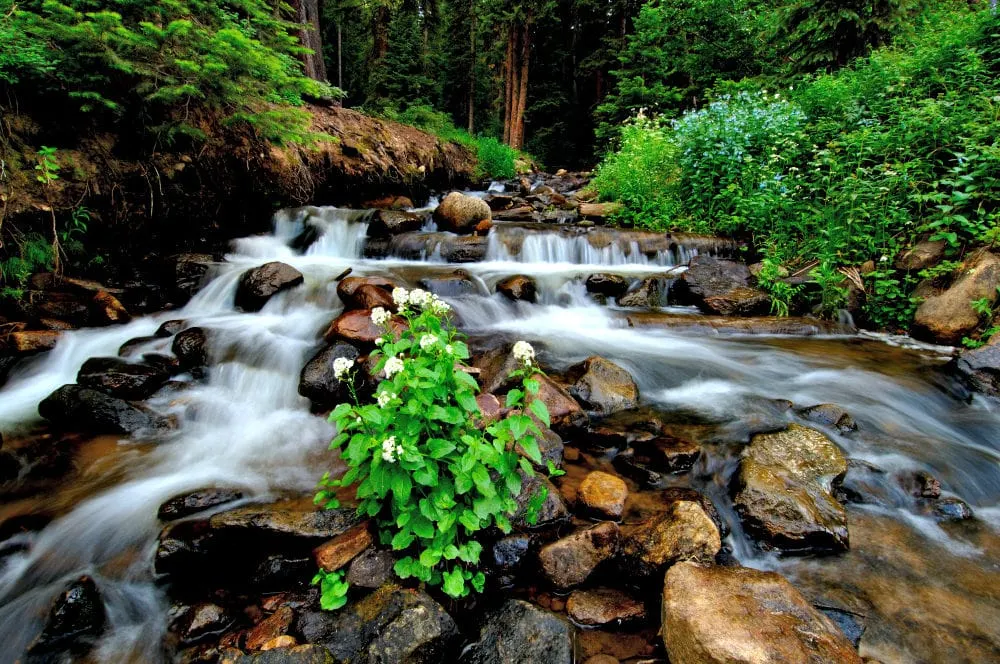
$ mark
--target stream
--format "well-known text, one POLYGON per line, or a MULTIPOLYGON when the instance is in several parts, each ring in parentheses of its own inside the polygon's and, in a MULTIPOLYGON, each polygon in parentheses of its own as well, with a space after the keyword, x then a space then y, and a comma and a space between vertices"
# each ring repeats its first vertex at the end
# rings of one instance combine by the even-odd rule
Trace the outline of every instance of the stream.
MULTIPOLYGON (((537 347, 542 364, 558 372, 592 355, 601 355, 632 373, 644 404, 662 413, 671 430, 703 445, 703 455, 689 473, 667 477, 665 485, 695 488, 709 496, 732 531, 724 542, 742 565, 782 572, 815 604, 835 606, 867 617, 860 653, 887 662, 1000 662, 1000 406, 982 397, 969 398, 944 368, 949 357, 940 350, 875 335, 819 334, 810 337, 716 334, 697 328, 634 324, 631 309, 593 300, 583 284, 588 274, 611 273, 636 281, 653 275, 669 281, 699 249, 681 244, 668 250, 642 251, 634 242, 618 241, 595 247, 584 235, 498 222, 490 232, 484 260, 457 265, 443 262, 430 225, 424 258, 365 258, 368 211, 307 207, 277 213, 273 233, 235 240, 225 261, 215 265, 200 291, 181 309, 135 319, 124 326, 68 332, 53 351, 20 368, 0 391, 0 430, 8 440, 39 435, 38 402, 62 385, 75 382, 78 368, 90 357, 115 356, 125 341, 151 335, 164 321, 180 319, 212 331, 208 375, 181 390, 157 394, 147 405, 178 424, 167 433, 131 439, 103 436, 81 441, 74 475, 50 491, 0 502, 0 521, 39 514, 49 522, 38 531, 15 535, 0 546, 0 663, 16 662, 42 628, 52 599, 72 580, 85 573, 94 578, 106 602, 109 629, 89 659, 101 662, 158 662, 172 657, 163 647, 170 601, 152 573, 160 503, 186 491, 215 486, 241 488, 250 501, 310 493, 331 460, 326 450, 333 429, 297 391, 301 368, 317 349, 324 329, 342 310, 334 279, 350 267, 354 276, 380 275, 414 287, 421 278, 465 269, 478 291, 447 298, 469 337, 525 339, 537 347), (782 557, 759 550, 743 532, 728 495, 739 452, 761 420, 797 420, 794 410, 776 411, 773 400, 788 400, 798 407, 831 402, 847 410, 860 425, 857 434, 822 429, 858 467, 881 469, 847 477, 875 499, 848 505, 851 546, 847 553, 823 557, 782 557), (240 273, 269 261, 283 261, 304 273, 305 284, 272 297, 259 313, 242 313, 233 302, 240 273), (944 496, 960 496, 975 512, 972 520, 945 523, 922 510, 898 479, 920 470, 939 479, 944 496), (537 303, 513 302, 496 292, 497 281, 515 274, 531 276, 538 286, 537 303), (309 225, 314 241, 296 249, 309 225)), ((564 483, 578 483, 587 470, 612 467, 606 458, 587 454, 568 466, 564 483)), ((640 516, 655 493, 629 485, 635 495, 627 518, 640 516)), ((696 316, 693 308, 672 306, 664 299, 654 316, 696 316)), ((170 338, 149 340, 141 351, 170 353, 170 338)), ((581 653, 599 636, 582 631, 581 653)))

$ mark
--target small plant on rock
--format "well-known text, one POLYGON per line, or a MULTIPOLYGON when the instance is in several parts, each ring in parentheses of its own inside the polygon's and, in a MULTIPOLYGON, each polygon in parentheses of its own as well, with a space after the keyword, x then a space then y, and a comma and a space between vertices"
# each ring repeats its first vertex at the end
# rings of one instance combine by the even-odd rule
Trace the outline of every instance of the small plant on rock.
MULTIPOLYGON (((440 586, 448 596, 459 598, 483 589, 486 579, 479 567, 482 546, 475 537, 490 528, 509 533, 525 479, 534 474, 533 464, 541 464, 539 423, 549 427, 549 414, 542 400, 530 398, 540 390, 532 346, 522 341, 513 346, 520 367, 509 376, 521 386, 510 390, 506 398, 507 417, 487 423, 476 401, 477 383, 461 363, 469 357, 469 349, 448 319, 449 305, 426 291, 397 288, 392 294, 399 311, 397 318, 381 307, 372 310, 372 320, 386 330, 371 357, 376 363, 372 374, 381 377, 372 403, 362 403, 355 389, 357 370, 352 359, 336 359, 333 366, 336 377, 347 384, 353 402, 338 405, 329 416, 339 432, 330 447, 339 451, 349 470, 339 480, 324 474, 315 502, 331 509, 340 505, 333 493, 337 487, 356 486, 359 513, 376 521, 381 542, 401 554, 395 566, 396 575, 440 586)), ((318 575, 315 581, 330 589, 329 608, 337 608, 346 589, 341 579, 318 575)), ((547 495, 543 487, 529 498, 527 519, 532 521, 547 495)))

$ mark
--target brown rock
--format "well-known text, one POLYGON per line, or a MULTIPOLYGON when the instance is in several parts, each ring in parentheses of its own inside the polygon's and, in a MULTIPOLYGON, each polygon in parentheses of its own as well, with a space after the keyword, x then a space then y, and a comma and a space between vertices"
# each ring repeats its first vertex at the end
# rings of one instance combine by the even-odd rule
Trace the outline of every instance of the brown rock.
POLYGON ((620 662, 617 658, 610 655, 600 654, 588 658, 583 664, 620 664, 620 662))
POLYGON ((481 393, 476 396, 476 402, 479 407, 481 414, 479 418, 480 426, 484 427, 498 420, 504 415, 505 411, 500 401, 495 395, 487 393, 481 393))
POLYGON ((474 234, 478 236, 483 236, 488 235, 489 231, 493 228, 493 223, 491 219, 485 219, 476 224, 473 230, 474 234))
POLYGON ((618 590, 605 588, 590 590, 579 590, 572 592, 567 601, 566 607, 569 617, 578 624, 588 626, 595 626, 613 623, 619 624, 642 620, 645 618, 645 607, 641 602, 618 590))
POLYGON ((369 310, 380 307, 389 311, 396 311, 396 304, 392 298, 391 293, 383 288, 369 284, 363 284, 355 289, 348 301, 345 301, 345 309, 349 310, 354 309, 364 309, 369 310))
POLYGON ((467 233, 472 231, 479 222, 491 219, 492 215, 489 205, 482 199, 457 192, 453 192, 448 194, 434 212, 434 219, 442 230, 458 233, 467 233))
POLYGON ((586 514, 608 519, 619 520, 622 515, 628 494, 627 486, 623 480, 611 474, 599 471, 593 471, 586 476, 580 485, 577 495, 578 505, 586 514))
POLYGON ((260 651, 265 651, 282 648, 291 648, 298 645, 297 641, 294 637, 287 635, 281 635, 267 641, 260 647, 260 651))
POLYGON ((619 527, 614 522, 604 522, 588 529, 581 530, 547 545, 540 550, 539 557, 543 573, 555 587, 562 589, 567 589, 584 582, 599 564, 614 555, 618 547, 619 527))
POLYGON ((287 264, 275 261, 247 270, 241 275, 237 288, 235 299, 236 306, 246 311, 259 311, 274 294, 302 284, 304 280, 303 274, 295 268, 287 264))
POLYGON ((633 408, 638 405, 639 391, 630 373, 616 364, 599 356, 592 356, 583 362, 570 368, 567 372, 567 380, 572 383, 569 393, 594 415, 606 415, 614 412, 633 408))
POLYGON ((751 287, 751 275, 746 265, 733 261, 725 260, 702 254, 695 257, 690 261, 689 269, 673 282, 670 292, 673 299, 679 304, 693 304, 710 313, 719 314, 726 316, 748 316, 766 313, 770 306, 770 300, 768 295, 751 287))
POLYGON ((62 335, 60 331, 50 331, 25 331, 13 332, 6 337, 6 342, 8 349, 16 353, 23 354, 34 353, 51 350, 56 344, 62 335))
POLYGON ((861 659, 846 638, 831 621, 820 613, 786 580, 776 573, 736 567, 705 567, 689 562, 674 565, 666 574, 663 596, 661 631, 671 664, 818 664, 822 663, 861 664, 861 659))
POLYGON ((370 220, 367 234, 371 237, 389 237, 402 233, 419 231, 424 223, 424 217, 410 212, 389 210, 378 210, 372 216, 370 220))
POLYGON ((617 213, 622 209, 621 204, 613 202, 605 203, 581 203, 579 207, 580 216, 584 218, 596 221, 603 221, 617 213))
POLYGON ((541 374, 537 374, 532 377, 540 382, 540 388, 538 394, 530 397, 531 401, 538 399, 545 403, 550 416, 552 429, 558 432, 584 426, 588 419, 580 405, 568 392, 546 376, 541 374))
POLYGON ((689 471, 701 455, 701 446, 695 442, 671 436, 661 436, 648 441, 640 441, 633 443, 636 463, 647 466, 653 470, 670 473, 677 473, 689 471))
POLYGON ((625 294, 630 282, 620 275, 605 273, 591 274, 586 280, 585 285, 588 292, 607 297, 618 298, 625 294))
POLYGON ((499 282, 496 287, 497 292, 502 294, 512 301, 522 301, 535 302, 537 294, 535 281, 529 277, 522 275, 514 275, 499 282))
POLYGON ((381 277, 347 277, 338 281, 337 288, 337 294, 346 307, 348 302, 352 302, 354 292, 363 285, 375 286, 391 294, 391 291, 399 285, 397 283, 389 279, 381 277))
POLYGON ((959 275, 951 286, 928 297, 920 304, 915 314, 913 332, 916 337, 944 344, 955 345, 977 328, 980 322, 980 314, 972 308, 971 302, 985 298, 993 305, 1000 296, 996 288, 1000 285, 1000 257, 986 251, 975 253, 966 261, 959 275))
POLYGON ((693 560, 703 562, 712 562, 722 545, 719 529, 700 504, 693 501, 680 500, 670 503, 666 511, 643 522, 622 529, 622 559, 627 568, 634 574, 640 576, 655 576, 671 565, 683 560, 693 560))
POLYGON ((246 649, 251 651, 263 649, 264 645, 279 637, 287 634, 295 617, 292 609, 287 606, 282 606, 271 615, 263 620, 247 632, 245 644, 246 649))
POLYGON ((355 557, 373 544, 368 522, 363 522, 353 527, 344 533, 319 546, 312 552, 318 567, 328 572, 336 571, 346 565, 355 557))
POLYGON ((117 323, 126 323, 131 320, 131 316, 119 300, 111 294, 103 290, 96 293, 93 297, 91 308, 95 322, 110 324, 117 323))
POLYGON ((346 578, 347 582, 353 586, 372 589, 377 588, 394 578, 394 569, 395 559, 390 552, 368 549, 361 553, 351 561, 346 578))
POLYGON ((947 247, 946 241, 924 241, 917 244, 897 257, 894 266, 897 270, 919 271, 940 263, 944 258, 947 247))
MULTIPOLYGON (((324 338, 328 342, 343 340, 358 346, 371 348, 375 345, 375 341, 385 333, 382 327, 375 325, 371 318, 371 309, 358 309, 345 312, 336 318, 330 325, 324 334, 324 338)), ((400 332, 405 328, 406 322, 401 318, 395 315, 392 319, 392 327, 400 332)))
POLYGON ((834 404, 818 404, 818 405, 807 407, 797 412, 802 416, 813 422, 838 429, 841 433, 845 433, 857 430, 857 425, 852 416, 843 408, 834 404))
POLYGON ((412 200, 405 196, 388 195, 381 198, 366 201, 361 204, 363 208, 386 210, 403 210, 412 209, 414 205, 412 200))

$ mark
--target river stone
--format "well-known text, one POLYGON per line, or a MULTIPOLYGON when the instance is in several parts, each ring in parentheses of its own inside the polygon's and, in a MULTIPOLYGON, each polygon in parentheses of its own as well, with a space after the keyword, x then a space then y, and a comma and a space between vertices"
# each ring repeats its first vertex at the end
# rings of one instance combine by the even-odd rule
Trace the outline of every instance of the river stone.
POLYGON ((19 331, 8 334, 4 337, 6 349, 17 354, 31 354, 52 350, 62 336, 62 331, 44 330, 42 331, 19 331))
POLYGON ((383 209, 375 212, 370 219, 367 234, 371 237, 389 237, 406 232, 419 231, 424 223, 424 218, 420 215, 411 212, 383 209))
POLYGON ((658 485, 662 479, 661 474, 648 466, 641 462, 637 456, 634 448, 629 447, 616 454, 612 460, 612 465, 616 471, 625 476, 646 487, 650 487, 658 485))
POLYGON ((639 577, 654 577, 660 574, 668 567, 682 560, 692 560, 702 562, 712 562, 722 546, 719 529, 699 502, 679 499, 669 504, 665 512, 656 515, 643 522, 622 528, 621 557, 624 567, 631 575, 639 577))
POLYGON ((666 574, 663 595, 661 632, 671 664, 759 664, 814 663, 861 664, 861 659, 848 640, 829 619, 814 608, 788 581, 778 574, 739 567, 711 567, 685 562, 673 566, 666 574))
POLYGON ((338 282, 336 291, 338 296, 347 308, 359 308, 361 307, 347 306, 349 302, 353 303, 354 292, 362 286, 373 286, 381 289, 391 294, 391 291, 399 285, 395 281, 381 277, 367 276, 369 277, 347 277, 342 279, 338 282))
POLYGON ((92 322, 98 324, 123 324, 129 322, 132 318, 130 314, 123 304, 113 295, 104 290, 94 294, 90 306, 92 316, 92 322))
POLYGON ((106 613, 102 597, 93 579, 89 576, 82 576, 69 584, 66 588, 53 602, 43 630, 28 649, 28 661, 59 661, 59 659, 46 660, 44 656, 62 652, 71 652, 77 655, 81 655, 89 651, 98 637, 103 633, 106 622, 106 613))
POLYGON ((679 304, 689 304, 697 306, 707 312, 727 316, 750 316, 768 313, 770 306, 770 299, 767 294, 751 287, 751 276, 747 265, 702 254, 691 259, 689 267, 673 284, 670 291, 672 298, 679 304))
POLYGON ((380 307, 388 311, 396 311, 397 306, 392 297, 390 292, 380 287, 368 284, 363 284, 354 290, 351 297, 345 303, 345 310, 356 309, 365 309, 369 310, 380 307))
POLYGON ((600 416, 623 410, 634 408, 638 405, 639 391, 630 373, 616 364, 599 356, 591 356, 583 362, 568 369, 566 373, 567 380, 572 383, 568 393, 593 415, 600 416))
POLYGON ((580 216, 586 219, 594 221, 603 222, 608 218, 619 212, 622 208, 621 204, 616 202, 606 202, 604 203, 581 203, 579 207, 579 212, 580 216))
POLYGON ((453 661, 459 641, 459 633, 454 621, 442 607, 422 591, 400 588, 394 585, 385 585, 360 601, 350 604, 336 612, 305 610, 296 621, 296 630, 305 640, 328 648, 336 660, 356 664, 436 664, 447 661, 453 661))
POLYGON ((948 244, 943 240, 937 241, 921 241, 897 257, 894 265, 896 269, 916 272, 936 265, 944 259, 948 244))
POLYGON ((251 578, 251 585, 255 588, 265 592, 284 591, 290 588, 306 584, 315 574, 316 570, 315 562, 311 556, 272 554, 261 561, 253 572, 251 578))
POLYGON ((190 645, 206 639, 213 636, 217 637, 226 631, 233 624, 234 619, 223 607, 211 602, 202 602, 192 606, 180 608, 179 616, 170 624, 170 631, 179 636, 181 645, 190 645))
POLYGON ((329 539, 344 533, 358 523, 358 517, 353 509, 311 510, 296 509, 276 503, 268 505, 247 505, 218 513, 209 518, 209 525, 213 532, 231 535, 238 535, 291 537, 301 539, 329 539))
POLYGON ((241 490, 221 488, 205 488, 176 496, 163 503, 158 510, 158 518, 163 521, 171 521, 183 518, 214 507, 242 499, 245 495, 241 490))
POLYGON ((298 389, 299 394, 309 399, 315 404, 324 407, 332 407, 338 403, 347 401, 349 397, 349 391, 346 383, 337 379, 333 370, 334 359, 341 358, 356 360, 360 357, 360 351, 352 345, 342 342, 338 342, 329 345, 317 352, 306 364, 301 371, 298 389))
POLYGON ((567 433, 586 426, 588 417, 578 402, 563 388, 546 375, 536 374, 532 377, 539 382, 540 388, 538 394, 529 396, 529 402, 537 399, 542 401, 547 408, 550 416, 551 428, 558 433, 567 433))
POLYGON ((249 654, 234 651, 231 656, 224 652, 219 660, 219 664, 339 664, 340 660, 336 659, 326 647, 313 644, 307 644, 291 647, 280 647, 249 654))
MULTIPOLYGON (((324 334, 324 339, 328 342, 333 342, 339 340, 345 341, 366 349, 372 349, 375 345, 375 341, 385 333, 384 329, 373 322, 371 318, 371 310, 365 309, 360 309, 344 312, 333 321, 324 334)), ((405 327, 405 320, 394 315, 390 322, 394 330, 401 332, 405 327)))
POLYGON ((441 230, 463 234, 471 232, 478 223, 492 218, 490 206, 482 199, 457 192, 450 192, 441 202, 434 212, 433 217, 441 230))
POLYGON ((623 276, 607 273, 597 273, 589 276, 586 280, 585 285, 588 292, 607 297, 617 298, 625 294, 628 289, 629 283, 623 276))
POLYGON ((817 404, 797 411, 799 415, 808 420, 824 426, 834 428, 842 433, 846 433, 856 431, 858 427, 852 416, 843 408, 834 404, 817 404))
POLYGON ((187 301, 198 290, 210 268, 214 265, 215 259, 212 255, 206 254, 187 253, 174 256, 169 260, 174 264, 169 275, 165 278, 165 282, 174 285, 175 295, 182 301, 187 301))
POLYGON ((279 607, 269 616, 261 621, 246 633, 245 646, 247 650, 260 650, 265 644, 274 639, 287 634, 295 617, 293 609, 288 604, 279 607))
POLYGON ((986 345, 976 349, 964 350, 955 362, 955 366, 960 374, 964 376, 972 388, 991 396, 1000 397, 1000 333, 991 338, 990 342, 986 345))
POLYGON ((639 442, 647 442, 652 440, 663 433, 664 425, 660 415, 649 407, 641 407, 619 411, 590 424, 586 433, 585 440, 588 445, 601 450, 613 449, 620 449, 639 442))
POLYGON ((638 441, 633 444, 635 462, 654 470, 669 473, 680 473, 689 471, 701 456, 701 449, 700 445, 692 441, 672 436, 661 436, 647 441, 638 441))
POLYGON ((235 305, 245 311, 252 312, 259 311, 273 295, 302 284, 304 280, 303 274, 295 268, 287 264, 275 261, 247 270, 241 275, 237 288, 235 299, 235 305))
POLYGON ((914 336, 921 339, 949 345, 956 345, 979 326, 981 315, 972 308, 971 302, 985 298, 993 306, 1000 297, 997 290, 1000 285, 1000 257, 987 251, 980 251, 973 255, 964 263, 959 275, 950 287, 926 297, 916 310, 912 331, 914 336))
POLYGON ((313 551, 313 556, 318 568, 328 572, 332 572, 340 569, 365 550, 372 546, 373 540, 370 530, 370 524, 366 521, 355 526, 343 533, 322 544, 313 551))
POLYGON ((961 521, 968 520, 973 518, 973 512, 969 505, 964 501, 958 497, 948 496, 933 501, 932 515, 940 521, 961 521))
POLYGON ((372 589, 380 587, 394 578, 394 571, 395 559, 390 552, 373 549, 369 549, 362 552, 350 562, 347 573, 346 580, 351 586, 372 589))
POLYGON ((520 363, 512 354, 513 344, 507 343, 495 348, 492 348, 473 358, 472 366, 480 371, 478 379, 482 392, 486 393, 501 394, 514 386, 514 381, 509 380, 509 375, 514 371, 520 368, 520 363))
POLYGON ((464 270, 457 270, 450 274, 436 275, 423 278, 419 280, 420 287, 440 297, 454 297, 479 293, 479 288, 464 270))
POLYGON ((569 520, 569 512, 559 490, 546 478, 537 473, 529 476, 519 469, 519 475, 522 482, 521 492, 515 498, 517 507, 511 521, 514 528, 520 530, 537 529, 557 524, 569 520), (538 510, 537 519, 533 524, 528 521, 528 513, 531 499, 539 490, 543 490, 547 493, 545 499, 538 510))
POLYGON ((578 509, 587 515, 605 519, 620 520, 623 512, 628 494, 627 484, 616 476, 600 471, 593 471, 586 476, 580 485, 577 494, 578 509))
POLYGON ((567 615, 577 624, 587 626, 599 626, 611 623, 620 624, 640 621, 645 618, 645 608, 642 602, 619 590, 608 588, 600 588, 591 590, 576 590, 571 593, 566 604, 567 615))
POLYGON ((615 555, 618 549, 619 537, 619 527, 614 522, 603 522, 595 526, 575 532, 543 547, 539 552, 539 559, 543 574, 556 588, 566 590, 584 582, 599 564, 615 555))
POLYGON ((186 320, 169 320, 163 323, 158 327, 153 336, 160 338, 168 338, 182 331, 186 326, 186 320))
POLYGON ((514 584, 518 575, 524 567, 530 553, 533 547, 534 539, 532 535, 524 533, 515 533, 501 538, 493 543, 488 550, 488 562, 490 571, 494 574, 498 584, 502 587, 507 587, 514 584))
POLYGON ((152 396, 169 378, 169 373, 158 367, 140 362, 131 363, 118 357, 99 357, 89 359, 83 364, 77 375, 77 382, 83 386, 101 390, 113 396, 128 399, 141 400, 152 396))
POLYGON ((847 513, 845 509, 832 495, 833 487, 842 480, 847 470, 847 462, 842 452, 828 438, 818 431, 794 424, 781 432, 756 435, 743 453, 736 479, 734 505, 747 531, 764 545, 789 553, 829 553, 848 549, 847 513))
POLYGON ((660 306, 663 300, 663 296, 664 284, 666 280, 664 277, 647 277, 640 282, 640 284, 617 300, 618 304, 623 307, 628 307, 647 308, 660 306))
POLYGON ((382 197, 362 202, 361 207, 363 208, 383 210, 395 210, 399 211, 412 209, 414 206, 412 199, 404 195, 387 195, 382 197))
POLYGON ((158 418, 148 410, 124 400, 87 387, 76 385, 64 385, 40 402, 37 410, 41 416, 59 427, 67 427, 91 433, 130 434, 146 429, 154 428, 160 424, 158 418))
POLYGON ((191 327, 177 333, 173 341, 171 349, 182 367, 189 370, 205 366, 208 360, 208 340, 206 331, 199 327, 191 327))
POLYGON ((535 281, 531 278, 524 275, 515 275, 499 281, 495 289, 511 301, 520 301, 535 302, 537 297, 537 289, 535 281))
POLYGON ((522 600, 510 599, 487 615, 480 630, 477 641, 467 647, 458 661, 462 664, 573 664, 573 628, 569 623, 557 615, 522 600))

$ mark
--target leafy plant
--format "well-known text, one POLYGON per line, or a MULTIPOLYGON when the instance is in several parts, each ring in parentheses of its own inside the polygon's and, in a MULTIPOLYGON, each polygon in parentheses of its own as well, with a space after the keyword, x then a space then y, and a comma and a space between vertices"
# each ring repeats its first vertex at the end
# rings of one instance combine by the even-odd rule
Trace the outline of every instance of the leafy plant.
POLYGON ((314 585, 320 585, 320 605, 323 610, 333 611, 343 607, 347 602, 347 593, 350 585, 344 580, 344 572, 339 570, 330 572, 320 569, 310 582, 314 585))
MULTIPOLYGON (((382 544, 404 554, 395 565, 396 575, 440 586, 452 598, 483 590, 485 576, 478 568, 482 546, 474 537, 489 527, 509 533, 525 478, 534 475, 533 464, 541 465, 539 424, 549 426, 549 415, 543 401, 533 397, 539 389, 533 349, 523 341, 513 347, 521 366, 509 376, 521 385, 508 391, 505 404, 510 414, 496 422, 486 423, 476 401, 477 382, 460 364, 470 356, 466 345, 447 317, 449 306, 426 291, 397 289, 392 294, 400 312, 396 318, 380 307, 372 310, 372 320, 386 330, 372 356, 377 363, 372 374, 382 376, 372 403, 362 403, 354 387, 357 371, 352 361, 338 358, 333 365, 336 376, 347 383, 353 402, 338 405, 329 416, 339 432, 331 444, 350 468, 339 480, 325 474, 315 500, 328 508, 339 506, 332 489, 356 485, 359 514, 375 519, 382 544)), ((530 496, 530 511, 536 512, 546 497, 543 489, 530 496)))

